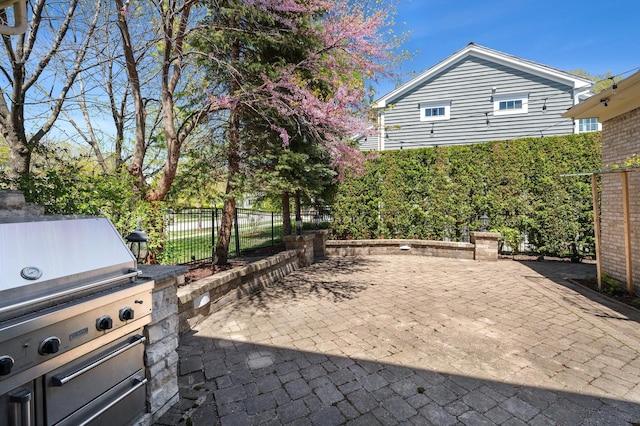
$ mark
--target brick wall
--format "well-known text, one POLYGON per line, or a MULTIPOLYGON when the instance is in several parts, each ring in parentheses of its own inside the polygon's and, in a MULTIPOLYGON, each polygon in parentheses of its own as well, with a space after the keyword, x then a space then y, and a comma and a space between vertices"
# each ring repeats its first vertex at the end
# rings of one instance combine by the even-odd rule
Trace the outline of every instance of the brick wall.
MULTIPOLYGON (((622 283, 626 283, 626 267, 625 258, 624 227, 622 207, 622 186, 620 173, 602 174, 601 225, 601 258, 602 272, 622 283)), ((602 142, 602 162, 604 168, 624 163, 629 157, 640 154, 640 107, 603 123, 602 142)), ((628 177, 631 227, 631 237, 633 268, 633 279, 636 293, 640 292, 640 237, 639 233, 640 219, 640 172, 629 172, 628 177)))

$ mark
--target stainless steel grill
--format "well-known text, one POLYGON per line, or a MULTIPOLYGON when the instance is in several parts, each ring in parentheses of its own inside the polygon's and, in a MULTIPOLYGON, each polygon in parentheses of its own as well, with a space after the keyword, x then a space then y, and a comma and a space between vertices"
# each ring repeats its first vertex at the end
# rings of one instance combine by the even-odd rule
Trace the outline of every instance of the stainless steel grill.
POLYGON ((137 419, 145 410, 145 378, 143 362, 144 340, 142 328, 150 321, 153 281, 140 281, 135 259, 111 223, 104 217, 36 217, 17 220, 0 219, 0 425, 125 425, 137 419))

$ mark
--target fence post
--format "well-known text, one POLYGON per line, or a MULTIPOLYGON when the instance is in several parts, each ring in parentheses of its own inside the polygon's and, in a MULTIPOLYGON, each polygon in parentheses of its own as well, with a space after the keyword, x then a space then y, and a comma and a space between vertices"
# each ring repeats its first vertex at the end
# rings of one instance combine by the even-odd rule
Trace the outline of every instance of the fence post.
POLYGON ((235 209, 234 210, 234 227, 235 231, 236 251, 236 255, 239 256, 240 254, 240 240, 239 235, 238 216, 238 212, 237 208, 235 209))
POLYGON ((272 238, 271 245, 274 246, 275 244, 275 237, 274 218, 274 212, 271 212, 271 233, 272 238))

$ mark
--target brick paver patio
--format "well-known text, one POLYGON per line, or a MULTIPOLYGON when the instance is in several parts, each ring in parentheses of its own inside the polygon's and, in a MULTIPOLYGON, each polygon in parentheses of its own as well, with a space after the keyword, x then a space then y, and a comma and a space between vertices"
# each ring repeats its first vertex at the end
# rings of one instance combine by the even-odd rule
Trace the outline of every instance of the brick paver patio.
POLYGON ((197 425, 341 425, 452 425, 456 424, 545 425, 627 425, 640 421, 640 312, 576 288, 563 279, 568 276, 583 278, 596 275, 594 265, 547 262, 479 262, 415 256, 374 256, 351 258, 333 258, 297 271, 263 292, 237 302, 216 313, 180 340, 181 402, 160 419, 159 425, 190 424, 197 425))

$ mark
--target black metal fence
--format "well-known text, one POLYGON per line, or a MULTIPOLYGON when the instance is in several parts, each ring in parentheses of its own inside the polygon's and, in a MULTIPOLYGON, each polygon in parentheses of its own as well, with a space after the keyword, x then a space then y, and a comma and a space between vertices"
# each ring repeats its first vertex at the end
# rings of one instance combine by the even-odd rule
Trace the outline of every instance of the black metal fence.
MULTIPOLYGON (((218 240, 222 209, 214 208, 185 208, 178 210, 169 210, 164 217, 165 242, 162 257, 162 263, 169 264, 182 264, 210 260, 214 256, 216 244, 218 240)), ((282 213, 276 212, 271 212, 248 209, 236 209, 229 249, 229 257, 238 256, 245 252, 265 247, 275 246, 281 244, 283 235, 282 213)), ((331 220, 329 213, 323 214, 313 211, 302 212, 303 227, 308 228, 317 227, 331 220)), ((292 221, 292 230, 296 224, 292 221)))

